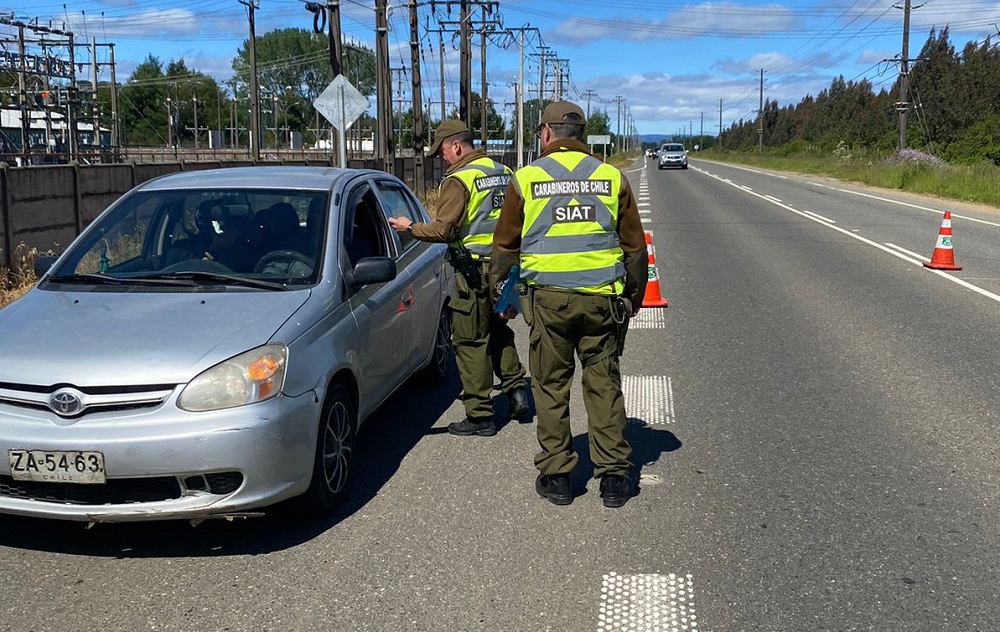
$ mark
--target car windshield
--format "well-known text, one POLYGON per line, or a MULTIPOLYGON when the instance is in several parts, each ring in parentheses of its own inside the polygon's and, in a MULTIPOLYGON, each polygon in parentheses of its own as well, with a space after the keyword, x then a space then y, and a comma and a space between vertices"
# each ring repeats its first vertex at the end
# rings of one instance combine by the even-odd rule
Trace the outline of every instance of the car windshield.
POLYGON ((684 146, 679 144, 671 144, 669 145, 664 145, 662 149, 663 151, 672 152, 684 152, 684 146))
POLYGON ((188 189, 180 190, 142 190, 126 196, 85 233, 46 282, 91 285, 106 292, 141 285, 180 289, 193 287, 274 289, 315 284, 320 272, 329 208, 327 191, 260 189, 188 189))

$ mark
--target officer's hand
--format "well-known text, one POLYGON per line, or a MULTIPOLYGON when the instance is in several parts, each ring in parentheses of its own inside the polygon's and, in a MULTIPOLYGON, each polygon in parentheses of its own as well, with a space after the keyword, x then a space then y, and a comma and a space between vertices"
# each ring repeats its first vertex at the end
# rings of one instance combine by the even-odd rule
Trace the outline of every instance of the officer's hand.
POLYGON ((626 311, 629 312, 631 317, 637 316, 641 307, 641 302, 634 303, 628 299, 623 299, 625 303, 626 311))
POLYGON ((505 320, 510 320, 515 319, 518 315, 518 311, 514 306, 509 306, 504 312, 498 315, 500 319, 505 320))
POLYGON ((404 233, 408 231, 412 223, 409 219, 405 217, 401 218, 389 217, 388 221, 390 225, 395 231, 400 233, 404 233))

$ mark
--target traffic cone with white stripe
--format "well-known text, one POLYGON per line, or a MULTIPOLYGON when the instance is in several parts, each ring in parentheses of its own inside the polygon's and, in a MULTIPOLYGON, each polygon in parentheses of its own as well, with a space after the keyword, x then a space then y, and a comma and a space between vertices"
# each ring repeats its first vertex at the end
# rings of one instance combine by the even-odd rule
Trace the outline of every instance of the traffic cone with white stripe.
POLYGON ((651 241, 651 232, 644 231, 648 260, 648 278, 642 305, 642 307, 668 307, 668 303, 661 295, 657 270, 655 263, 655 249, 651 241))
POLYGON ((932 269, 949 270, 961 270, 962 266, 955 265, 952 240, 951 218, 950 211, 945 211, 937 240, 936 245, 933 251, 931 261, 922 263, 924 266, 932 269))

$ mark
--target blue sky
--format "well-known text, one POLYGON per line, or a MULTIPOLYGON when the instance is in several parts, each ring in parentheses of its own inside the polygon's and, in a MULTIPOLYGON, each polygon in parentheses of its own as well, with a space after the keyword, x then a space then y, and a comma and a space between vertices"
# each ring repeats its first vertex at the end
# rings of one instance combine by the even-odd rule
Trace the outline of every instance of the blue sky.
MULTIPOLYGON (((807 94, 815 95, 840 74, 847 80, 869 79, 877 88, 890 87, 897 75, 901 44, 904 0, 788 0, 781 2, 749 0, 691 3, 657 0, 500 0, 499 17, 506 28, 534 27, 526 40, 525 76, 529 95, 537 95, 539 46, 569 65, 566 97, 586 106, 585 94, 592 94, 590 108, 608 111, 615 129, 618 113, 614 98, 620 96, 639 134, 718 133, 721 108, 723 126, 754 117, 759 103, 760 71, 764 71, 764 96, 783 105, 794 104, 807 94)), ((248 34, 246 8, 235 0, 174 0, 169 5, 151 0, 79 0, 70 4, 48 0, 9 0, 0 10, 23 20, 39 19, 39 23, 72 30, 78 37, 114 43, 120 82, 150 53, 165 63, 182 57, 190 68, 226 81, 232 74, 230 61, 248 34)), ((917 56, 932 27, 950 26, 951 42, 960 50, 967 41, 980 41, 1000 29, 1000 1, 948 0, 913 0, 910 24, 910 58, 917 56)), ((503 115, 512 116, 518 59, 516 43, 495 35, 487 49, 488 94, 503 115)), ((438 0, 432 12, 431 2, 421 2, 424 100, 439 101, 440 78, 437 34, 425 30, 439 28, 436 18, 457 21, 457 7, 448 15, 442 0, 438 0)), ((280 28, 313 26, 302 0, 260 0, 255 22, 258 35, 280 28)), ((343 36, 374 46, 374 1, 341 0, 343 36)), ((409 66, 408 27, 406 0, 390 0, 390 66, 409 66)), ((457 102, 459 51, 446 40, 445 70, 446 102, 457 102)), ((473 90, 480 92, 478 39, 474 37, 473 90)), ((77 52, 78 63, 90 61, 86 50, 77 52)), ((106 48, 99 48, 99 61, 106 61, 106 48)), ((552 97, 551 66, 546 93, 552 97)))

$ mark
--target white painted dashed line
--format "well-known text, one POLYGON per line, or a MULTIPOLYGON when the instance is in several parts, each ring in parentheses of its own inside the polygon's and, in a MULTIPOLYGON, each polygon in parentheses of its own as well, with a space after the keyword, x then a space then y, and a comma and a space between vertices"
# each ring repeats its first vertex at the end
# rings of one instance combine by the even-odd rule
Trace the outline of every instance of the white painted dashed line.
POLYGON ((835 224, 836 221, 825 217, 814 212, 806 210, 802 212, 818 219, 831 224, 835 224))
MULTIPOLYGON (((850 231, 812 216, 808 212, 797 210, 783 203, 775 202, 756 192, 747 191, 752 195, 829 228, 912 264, 923 267, 923 262, 922 257, 914 258, 887 246, 857 234, 857 229, 850 231)), ((941 270, 924 267, 924 269, 945 279, 992 300, 1000 302, 1000 295, 995 294, 941 270)), ((736 188, 744 189, 747 187, 726 181, 730 185, 736 188)), ((722 177, 711 174, 706 174, 721 181, 725 181, 722 177)))
POLYGON ((889 242, 885 242, 885 246, 896 249, 917 259, 928 262, 930 261, 930 258, 924 256, 889 242))
POLYGON ((806 184, 821 188, 831 188, 823 184, 810 181, 806 181, 806 184))
POLYGON ((630 421, 650 425, 663 425, 675 423, 674 403, 671 378, 667 376, 622 376, 622 391, 624 396, 626 413, 630 421))
MULTIPOLYGON (((841 192, 876 200, 925 211, 929 211, 943 216, 944 211, 909 203, 851 190, 841 188, 829 187, 841 192)), ((998 223, 966 216, 952 212, 952 218, 956 218, 996 227, 1000 227, 1000 223, 998 223)))
POLYGON ((764 197, 770 200, 777 202, 781 202, 782 200, 773 196, 765 194, 764 197))
POLYGON ((602 578, 601 599, 597 625, 597 632, 697 632, 699 624, 694 604, 692 575, 656 574, 622 575, 612 572, 602 578))

